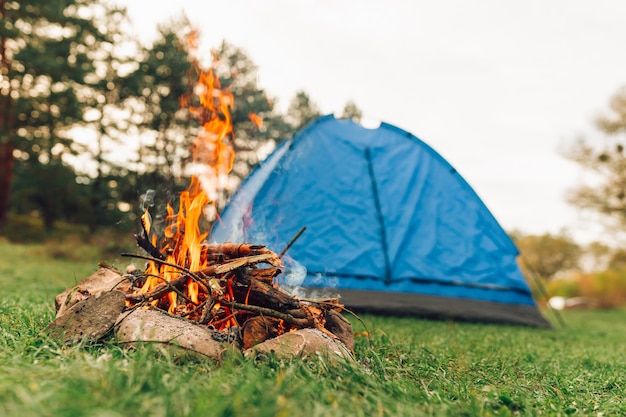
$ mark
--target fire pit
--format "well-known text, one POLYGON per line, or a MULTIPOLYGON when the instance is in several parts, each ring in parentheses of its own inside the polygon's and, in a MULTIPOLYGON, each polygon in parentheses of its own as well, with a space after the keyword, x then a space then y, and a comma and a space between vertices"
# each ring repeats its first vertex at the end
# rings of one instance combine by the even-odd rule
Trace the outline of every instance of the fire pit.
MULTIPOLYGON (((207 244, 208 232, 201 232, 200 225, 208 213, 216 213, 215 200, 232 167, 234 155, 230 109, 234 102, 233 94, 221 88, 213 69, 200 70, 197 59, 190 53, 192 61, 198 70, 198 82, 193 91, 194 97, 182 97, 181 102, 198 120, 201 128, 191 147, 193 173, 189 187, 178 196, 178 211, 168 204, 165 228, 153 227, 150 209, 154 204, 146 198, 141 223, 141 232, 134 237, 146 254, 123 254, 145 262, 144 270, 130 268, 123 272, 106 265, 91 276, 56 297, 57 318, 47 327, 48 332, 63 343, 72 343, 81 340, 95 342, 112 334, 120 343, 133 344, 148 342, 170 344, 201 353, 218 360, 226 349, 232 348, 241 349, 247 355, 271 351, 287 356, 297 356, 312 352, 332 354, 352 358, 353 340, 351 325, 341 314, 343 308, 338 299, 299 299, 277 288, 276 277, 283 272, 283 256, 289 245, 279 255, 260 244, 248 243, 207 244)), ((195 38, 191 36, 190 50, 195 51, 195 38)))
MULTIPOLYGON (((75 286, 59 294, 55 299, 57 318, 46 328, 51 336, 64 343, 97 342, 112 335, 120 343, 134 345, 147 342, 173 345, 200 353, 217 360, 229 349, 239 349, 247 356, 273 352, 284 357, 302 356, 312 352, 352 358, 353 336, 351 324, 341 315, 342 307, 338 299, 305 300, 294 297, 274 285, 275 277, 281 273, 282 263, 278 255, 261 245, 243 244, 224 244, 220 245, 203 245, 201 253, 213 260, 207 267, 194 271, 179 267, 175 278, 168 281, 164 280, 146 292, 141 292, 152 273, 130 268, 124 273, 103 264, 98 271, 75 286)), ((144 255, 126 255, 141 258, 170 267, 174 265, 144 255)))

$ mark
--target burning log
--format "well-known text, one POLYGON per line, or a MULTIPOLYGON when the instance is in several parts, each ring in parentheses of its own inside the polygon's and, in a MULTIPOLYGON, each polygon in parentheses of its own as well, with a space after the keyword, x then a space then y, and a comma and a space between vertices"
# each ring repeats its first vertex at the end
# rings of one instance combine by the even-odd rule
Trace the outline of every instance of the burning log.
MULTIPOLYGON (((126 256, 136 257, 149 260, 162 266, 170 266, 180 270, 180 274, 169 281, 164 281, 147 291, 127 295, 128 304, 151 302, 164 299, 166 295, 175 292, 188 303, 181 307, 182 314, 203 324, 212 325, 219 329, 234 326, 240 327, 238 320, 243 322, 251 316, 262 315, 276 318, 285 322, 288 326, 298 328, 315 326, 323 328, 324 319, 315 318, 310 307, 305 308, 299 300, 275 287, 273 280, 281 271, 282 263, 278 255, 261 245, 227 243, 215 245, 203 245, 201 254, 214 261, 218 260, 222 263, 211 263, 199 270, 193 271, 171 263, 147 256, 124 254, 126 256), (199 293, 191 295, 188 285, 192 281, 199 293), (261 263, 273 265, 269 268, 258 268, 261 263)), ((155 303, 171 312, 176 310, 171 301, 169 305, 159 302, 155 303)), ((316 316, 323 316, 317 312, 316 316)))
POLYGON ((300 308, 300 304, 297 299, 280 290, 275 288, 269 283, 258 279, 254 279, 245 271, 240 271, 236 276, 232 286, 233 294, 238 301, 247 301, 252 304, 264 307, 272 308, 278 311, 283 312, 300 308))
POLYGON ((227 242, 222 244, 203 245, 201 255, 207 258, 209 262, 216 263, 220 263, 232 259, 258 255, 270 255, 268 259, 270 264, 277 267, 281 267, 282 263, 276 254, 262 245, 256 244, 231 243, 227 242))

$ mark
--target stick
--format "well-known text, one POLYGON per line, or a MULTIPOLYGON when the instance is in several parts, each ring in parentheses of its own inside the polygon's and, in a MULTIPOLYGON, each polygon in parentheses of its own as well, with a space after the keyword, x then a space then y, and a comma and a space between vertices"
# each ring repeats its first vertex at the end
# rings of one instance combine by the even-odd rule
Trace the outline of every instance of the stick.
MULTIPOLYGON (((179 282, 171 281, 172 282, 167 281, 162 277, 158 275, 154 274, 146 274, 146 276, 150 276, 159 279, 163 281, 163 285, 166 285, 169 289, 170 290, 176 293, 186 301, 190 303, 195 304, 186 295, 173 285, 173 283, 179 284, 179 282)), ((188 278, 189 277, 183 276, 180 277, 188 278)))
POLYGON ((172 287, 183 284, 189 277, 182 274, 181 276, 170 281, 166 281, 163 283, 156 286, 153 290, 146 293, 134 294, 127 294, 126 297, 127 300, 142 301, 159 298, 168 292, 172 291, 172 287))
POLYGON ((191 310, 187 312, 180 315, 182 317, 186 317, 196 312, 205 306, 210 297, 207 297, 204 301, 191 310))
POLYGON ((142 236, 135 234, 134 236, 136 240, 138 246, 145 250, 151 256, 160 260, 165 260, 165 256, 147 239, 142 236))
POLYGON ((297 232, 295 236, 291 239, 280 253, 279 252, 278 258, 282 258, 284 255, 295 242, 302 234, 306 229, 306 225, 297 232))
POLYGON ((195 273, 188 269, 179 265, 167 262, 166 261, 149 256, 147 256, 136 254, 122 253, 121 256, 126 257, 130 257, 149 260, 160 264, 170 266, 178 269, 184 272, 193 279, 197 282, 204 284, 201 277, 200 277, 195 273))
POLYGON ((313 321, 309 319, 298 319, 291 315, 292 314, 278 312, 278 311, 268 308, 254 305, 250 305, 234 302, 228 302, 224 301, 223 304, 237 309, 249 311, 259 313, 257 314, 265 315, 281 319, 290 324, 303 327, 312 325, 313 321))
POLYGON ((212 311, 216 303, 216 301, 215 300, 211 298, 211 302, 207 305, 205 299, 205 306, 200 320, 199 321, 200 324, 206 324, 213 319, 212 315, 213 317, 212 311))
MULTIPOLYGON (((210 275, 227 273, 239 268, 269 260, 272 258, 272 254, 262 254, 260 255, 256 255, 241 257, 223 264, 212 267, 213 273, 209 273, 210 275)), ((204 270, 197 271, 206 274, 204 270)))

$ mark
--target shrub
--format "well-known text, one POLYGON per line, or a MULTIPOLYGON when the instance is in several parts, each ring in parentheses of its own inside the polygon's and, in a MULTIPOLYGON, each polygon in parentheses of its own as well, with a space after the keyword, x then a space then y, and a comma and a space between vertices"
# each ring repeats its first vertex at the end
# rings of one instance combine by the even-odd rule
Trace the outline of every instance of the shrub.
POLYGON ((9 215, 8 221, 1 234, 11 242, 16 243, 32 243, 45 241, 47 237, 47 233, 43 221, 40 216, 30 215, 9 215))
POLYGON ((567 278, 554 280, 548 283, 547 288, 551 296, 561 296, 566 298, 575 297, 586 297, 592 300, 597 307, 607 309, 614 308, 618 308, 626 305, 626 270, 620 269, 615 269, 594 273, 580 273, 567 278))

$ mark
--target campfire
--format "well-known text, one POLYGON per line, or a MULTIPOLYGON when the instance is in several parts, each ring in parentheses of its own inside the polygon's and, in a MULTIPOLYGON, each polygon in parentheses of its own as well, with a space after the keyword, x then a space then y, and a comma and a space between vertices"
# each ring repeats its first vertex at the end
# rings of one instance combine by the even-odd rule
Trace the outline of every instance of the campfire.
MULTIPOLYGON (((253 243, 208 244, 208 232, 199 230, 202 219, 215 214, 216 197, 224 187, 233 163, 234 151, 232 146, 233 132, 230 112, 234 99, 231 93, 220 87, 219 80, 212 68, 203 71, 194 59, 198 73, 198 82, 193 91, 198 103, 191 103, 189 97, 181 98, 181 104, 197 117, 201 128, 192 145, 192 165, 196 170, 187 189, 179 195, 177 211, 168 204, 166 222, 161 237, 153 227, 149 204, 141 218, 141 232, 134 236, 137 244, 145 253, 122 255, 142 262, 146 268, 140 269, 130 266, 123 272, 105 264, 94 274, 56 297, 57 318, 46 328, 52 336, 67 344, 82 340, 93 342, 112 335, 121 343, 135 344, 146 342, 165 343, 196 351, 217 359, 231 346, 249 354, 271 351, 288 355, 297 355, 313 352, 333 353, 351 358, 353 345, 351 324, 341 315, 343 308, 338 299, 301 299, 287 293, 277 286, 277 277, 284 271, 283 256, 302 232, 304 227, 279 254, 262 245, 253 243)), ((190 39, 191 51, 195 50, 195 35, 190 39)), ((259 123, 258 115, 250 115, 254 122, 259 123)))

